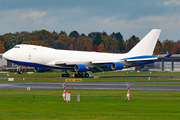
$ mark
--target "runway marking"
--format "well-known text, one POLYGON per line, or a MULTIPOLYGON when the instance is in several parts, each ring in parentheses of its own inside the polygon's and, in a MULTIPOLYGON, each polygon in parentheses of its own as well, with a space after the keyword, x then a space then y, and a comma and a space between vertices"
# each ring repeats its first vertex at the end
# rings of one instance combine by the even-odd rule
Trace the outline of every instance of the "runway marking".
POLYGON ((12 86, 14 85, 6 84, 0 84, 0 88, 2 86, 12 86))
MULTIPOLYGON (((68 83, 65 85, 127 85, 125 84, 72 84, 74 83, 70 84, 68 83)), ((131 85, 133 84, 128 84, 131 85)))

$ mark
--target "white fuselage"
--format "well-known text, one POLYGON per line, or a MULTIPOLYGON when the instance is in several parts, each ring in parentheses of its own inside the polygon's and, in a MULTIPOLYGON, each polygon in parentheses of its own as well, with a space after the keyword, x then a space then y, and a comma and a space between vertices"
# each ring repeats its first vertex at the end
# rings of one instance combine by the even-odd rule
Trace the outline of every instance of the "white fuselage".
MULTIPOLYGON (((23 44, 19 45, 15 45, 19 47, 15 47, 6 52, 3 56, 8 60, 16 61, 20 62, 35 63, 50 66, 57 67, 57 68, 61 66, 57 66, 53 63, 58 61, 62 63, 70 63, 72 62, 80 64, 89 64, 87 63, 93 61, 100 62, 107 61, 118 62, 127 57, 127 55, 125 54, 104 53, 96 52, 86 52, 82 51, 66 50, 59 50, 51 48, 33 45, 28 45, 23 44)), ((129 55, 128 57, 130 57, 129 55)))

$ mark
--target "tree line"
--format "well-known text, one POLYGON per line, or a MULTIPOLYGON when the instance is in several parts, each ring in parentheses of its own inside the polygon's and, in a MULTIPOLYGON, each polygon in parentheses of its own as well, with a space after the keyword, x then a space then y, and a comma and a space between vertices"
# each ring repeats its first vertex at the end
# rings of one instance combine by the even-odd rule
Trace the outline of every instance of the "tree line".
MULTIPOLYGON (((108 36, 106 32, 90 32, 87 37, 84 33, 80 35, 76 30, 72 31, 69 35, 64 31, 58 32, 60 33, 54 32, 56 31, 50 32, 49 31, 42 29, 44 30, 29 32, 25 31, 19 32, 13 33, 15 34, 9 33, 2 35, 0 35, 0 53, 3 53, 18 44, 28 44, 39 45, 53 48, 58 49, 69 50, 90 51, 102 52, 117 53, 126 53, 140 41, 140 39, 134 35, 133 35, 127 40, 123 40, 123 36, 120 32, 109 34, 108 36)), ((154 54, 160 54, 173 53, 171 52, 178 54, 180 53, 180 42, 179 40, 175 42, 172 40, 168 40, 168 39, 161 42, 158 39, 154 52, 154 54)))

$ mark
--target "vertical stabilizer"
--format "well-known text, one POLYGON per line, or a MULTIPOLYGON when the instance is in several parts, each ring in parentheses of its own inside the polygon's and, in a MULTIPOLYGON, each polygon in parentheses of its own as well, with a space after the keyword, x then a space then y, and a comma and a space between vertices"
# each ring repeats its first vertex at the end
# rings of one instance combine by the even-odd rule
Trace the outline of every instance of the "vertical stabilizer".
POLYGON ((127 54, 134 55, 152 55, 156 44, 160 34, 161 30, 159 29, 152 29, 141 41, 130 50, 127 54))

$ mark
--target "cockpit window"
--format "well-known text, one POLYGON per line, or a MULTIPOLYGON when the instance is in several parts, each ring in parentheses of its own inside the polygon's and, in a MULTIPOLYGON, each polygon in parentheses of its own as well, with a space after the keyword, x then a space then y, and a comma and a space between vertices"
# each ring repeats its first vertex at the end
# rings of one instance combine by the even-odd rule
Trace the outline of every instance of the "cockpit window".
POLYGON ((14 48, 20 48, 20 46, 14 46, 14 48))

